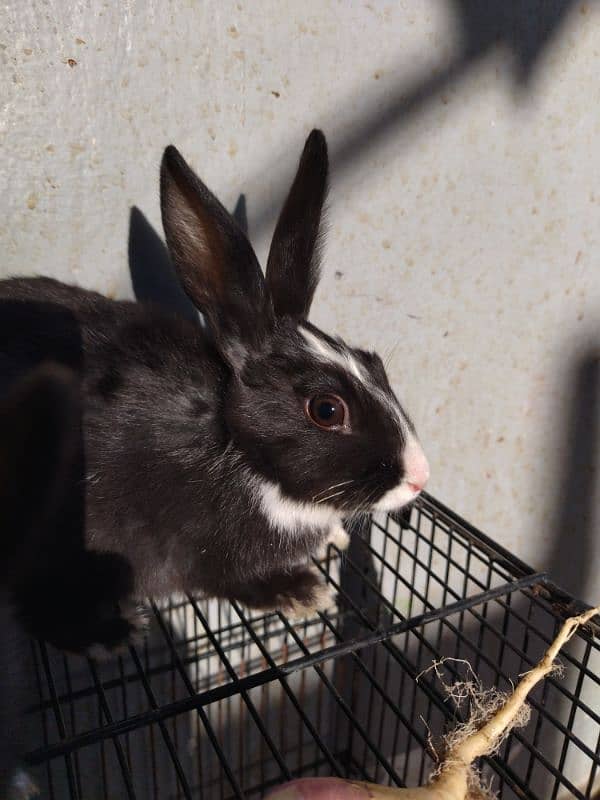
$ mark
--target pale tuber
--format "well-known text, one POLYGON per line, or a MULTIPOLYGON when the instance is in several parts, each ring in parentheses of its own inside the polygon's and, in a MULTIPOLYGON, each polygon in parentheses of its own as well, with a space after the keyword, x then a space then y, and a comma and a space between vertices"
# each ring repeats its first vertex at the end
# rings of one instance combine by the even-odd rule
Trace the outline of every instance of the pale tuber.
POLYGON ((536 684, 553 670, 558 653, 579 627, 585 624, 600 611, 600 606, 565 621, 559 633, 535 668, 525 674, 514 690, 489 717, 474 730, 469 722, 455 730, 448 741, 448 750, 442 764, 426 786, 417 788, 392 788, 369 783, 338 778, 309 778, 296 780, 279 788, 269 795, 269 800, 374 800, 444 800, 476 800, 490 796, 488 791, 483 789, 472 764, 475 759, 494 753, 515 725, 522 724, 526 697, 536 684))

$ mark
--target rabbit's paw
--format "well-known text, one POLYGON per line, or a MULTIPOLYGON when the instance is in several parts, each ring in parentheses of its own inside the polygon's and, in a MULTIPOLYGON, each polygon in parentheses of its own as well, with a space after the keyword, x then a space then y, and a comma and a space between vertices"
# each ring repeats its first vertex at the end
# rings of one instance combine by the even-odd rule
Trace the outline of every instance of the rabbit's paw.
POLYGON ((40 793, 38 788, 30 776, 21 767, 17 768, 12 777, 8 789, 7 800, 29 800, 34 797, 39 796, 40 793))
POLYGON ((286 616, 292 620, 300 620, 316 616, 319 612, 323 612, 331 608, 335 605, 335 594, 333 590, 329 585, 320 582, 313 587, 308 597, 298 598, 287 598, 282 605, 281 610, 286 616))
POLYGON ((317 559, 322 560, 327 557, 328 547, 331 543, 339 552, 344 552, 348 548, 350 541, 350 536, 340 523, 331 527, 325 540, 322 544, 317 552, 317 559))
POLYGON ((149 623, 148 611, 142 606, 133 602, 121 602, 119 608, 119 614, 110 619, 103 619, 98 628, 97 640, 86 649, 86 654, 95 660, 104 661, 124 653, 131 645, 138 645, 142 643, 149 623))
POLYGON ((344 529, 342 525, 333 526, 326 542, 333 545, 342 552, 348 549, 350 542, 350 536, 346 530, 344 529))
POLYGON ((334 595, 330 587, 324 584, 317 569, 304 564, 290 571, 275 573, 266 578, 232 587, 228 596, 252 609, 274 612, 278 611, 294 619, 301 619, 312 616, 333 606, 334 595))

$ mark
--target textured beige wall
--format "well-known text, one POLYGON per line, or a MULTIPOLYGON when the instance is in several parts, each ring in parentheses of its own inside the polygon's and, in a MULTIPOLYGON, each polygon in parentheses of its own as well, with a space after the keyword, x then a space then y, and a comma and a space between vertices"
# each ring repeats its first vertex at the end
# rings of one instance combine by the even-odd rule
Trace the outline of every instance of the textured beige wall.
MULTIPOLYGON (((11 0, 2 8, 2 212, 0 219, 2 274, 46 273, 121 297, 132 292, 127 264, 128 210, 135 203, 158 228, 157 167, 163 146, 174 141, 207 182, 231 208, 240 192, 247 193, 250 230, 262 255, 303 141, 311 126, 322 126, 329 136, 334 164, 326 270, 314 311, 315 322, 390 355, 390 372, 403 402, 413 415, 432 464, 432 492, 537 568, 549 566, 576 591, 591 597, 600 562, 597 411, 600 338, 600 9, 596 3, 573 3, 565 14, 539 53, 544 20, 509 20, 503 47, 492 48, 484 37, 488 21, 469 18, 459 0, 404 0, 400 2, 216 2, 11 0), (536 57, 528 82, 514 65, 523 65, 526 45, 536 57)), ((503 5, 489 2, 484 17, 503 5)))

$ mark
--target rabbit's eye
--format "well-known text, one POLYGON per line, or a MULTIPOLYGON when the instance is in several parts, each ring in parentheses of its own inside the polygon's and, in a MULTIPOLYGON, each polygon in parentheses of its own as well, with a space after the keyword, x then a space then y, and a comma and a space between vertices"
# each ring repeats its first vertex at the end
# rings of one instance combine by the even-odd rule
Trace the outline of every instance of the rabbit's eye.
POLYGON ((322 428, 331 429, 339 429, 347 426, 348 420, 348 411, 345 402, 339 397, 335 395, 317 395, 306 402, 306 411, 308 416, 313 423, 322 428))

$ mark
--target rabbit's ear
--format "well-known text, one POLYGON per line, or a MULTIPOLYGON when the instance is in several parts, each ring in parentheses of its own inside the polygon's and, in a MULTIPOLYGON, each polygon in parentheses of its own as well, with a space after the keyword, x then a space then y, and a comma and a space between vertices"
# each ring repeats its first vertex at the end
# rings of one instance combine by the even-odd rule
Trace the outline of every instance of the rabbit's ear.
POLYGON ((318 130, 313 130, 306 141, 296 176, 277 223, 269 254, 266 275, 267 284, 277 316, 288 315, 303 318, 307 318, 320 274, 320 242, 321 218, 327 190, 328 165, 327 146, 324 134, 318 130))
POLYGON ((250 243, 233 218, 190 168, 175 147, 170 146, 165 150, 161 167, 161 210, 166 239, 175 268, 186 292, 199 310, 206 316, 218 347, 228 360, 235 366, 247 347, 257 346, 269 317, 270 301, 267 296, 263 274, 250 243))

